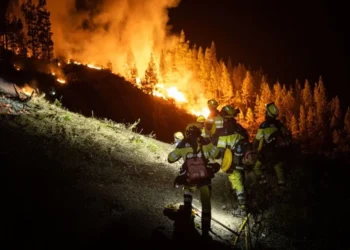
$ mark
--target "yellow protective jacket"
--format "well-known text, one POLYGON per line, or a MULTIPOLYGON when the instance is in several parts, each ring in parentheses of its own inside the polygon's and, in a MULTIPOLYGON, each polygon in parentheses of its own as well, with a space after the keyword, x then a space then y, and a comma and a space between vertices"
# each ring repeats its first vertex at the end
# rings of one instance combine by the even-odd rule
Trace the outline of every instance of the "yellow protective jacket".
POLYGON ((206 121, 208 131, 209 130, 211 130, 211 126, 215 125, 216 130, 220 131, 223 128, 224 124, 224 120, 222 116, 220 115, 219 111, 218 111, 214 113, 210 113, 206 121))
POLYGON ((236 145, 240 140, 244 140, 248 141, 248 134, 246 130, 239 124, 238 124, 234 118, 229 118, 224 121, 224 123, 223 130, 220 132, 217 147, 220 148, 225 148, 230 147, 228 148, 234 149, 236 145))
MULTIPOLYGON (((189 143, 186 139, 183 139, 177 146, 173 151, 169 153, 168 157, 168 161, 169 163, 173 163, 181 159, 181 158, 185 161, 187 156, 188 158, 192 157, 194 152, 193 153, 193 149, 189 143)), ((204 156, 205 159, 215 159, 219 157, 220 157, 220 152, 218 148, 212 144, 210 140, 208 138, 200 137, 200 143, 198 143, 197 154, 201 154, 200 145, 202 145, 202 149, 204 156)))
POLYGON ((259 128, 255 137, 254 144, 253 142, 253 147, 259 151, 260 152, 263 148, 263 147, 271 142, 271 135, 277 131, 279 130, 283 135, 289 136, 289 132, 288 131, 285 127, 279 120, 275 119, 268 119, 262 123, 259 128))

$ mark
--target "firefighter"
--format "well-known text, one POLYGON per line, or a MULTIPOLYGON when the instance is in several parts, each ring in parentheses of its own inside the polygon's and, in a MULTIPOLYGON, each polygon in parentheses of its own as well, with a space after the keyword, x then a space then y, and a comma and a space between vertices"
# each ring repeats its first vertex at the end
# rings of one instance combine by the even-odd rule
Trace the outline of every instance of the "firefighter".
POLYGON ((199 125, 201 129, 201 136, 208 138, 210 138, 210 131, 208 131, 205 127, 206 119, 203 115, 199 115, 201 116, 198 116, 196 120, 199 125))
POLYGON ((291 142, 291 136, 289 132, 285 127, 280 120, 277 119, 279 112, 278 107, 272 102, 265 105, 266 112, 265 113, 265 121, 260 125, 253 143, 253 147, 259 152, 259 159, 256 163, 253 169, 255 173, 260 184, 264 184, 268 182, 263 172, 262 166, 273 166, 275 172, 277 177, 277 181, 278 185, 283 186, 285 185, 285 177, 284 173, 283 164, 284 155, 288 148, 291 142))
POLYGON ((173 163, 181 159, 184 161, 179 174, 176 178, 174 184, 175 187, 184 186, 184 210, 185 216, 190 224, 192 209, 192 193, 199 189, 200 193, 200 198, 202 206, 202 222, 201 220, 202 228, 202 236, 204 240, 211 239, 209 233, 211 222, 211 180, 216 172, 220 169, 220 165, 216 163, 213 164, 209 163, 209 159, 216 159, 220 158, 220 150, 212 144, 209 139, 202 137, 200 127, 195 123, 187 125, 185 132, 185 137, 172 152, 169 153, 168 158, 168 163, 173 163))
POLYGON ((224 119, 223 129, 218 139, 218 147, 224 156, 224 150, 231 150, 233 157, 232 164, 228 165, 228 169, 221 169, 227 174, 232 188, 235 192, 238 201, 239 207, 237 212, 244 216, 246 208, 246 198, 243 180, 244 170, 244 165, 242 161, 245 152, 249 149, 250 145, 247 131, 236 121, 235 116, 237 116, 239 112, 239 109, 234 109, 231 105, 227 105, 222 108, 221 113, 224 119))
POLYGON ((223 128, 223 118, 220 114, 219 110, 217 109, 219 104, 218 103, 215 99, 209 99, 207 103, 210 113, 207 119, 206 124, 206 128, 209 132, 210 130, 211 139, 214 145, 217 145, 218 140, 218 136, 221 132, 223 128))
POLYGON ((182 132, 178 131, 179 132, 175 132, 174 135, 174 142, 175 148, 184 138, 184 136, 182 132))

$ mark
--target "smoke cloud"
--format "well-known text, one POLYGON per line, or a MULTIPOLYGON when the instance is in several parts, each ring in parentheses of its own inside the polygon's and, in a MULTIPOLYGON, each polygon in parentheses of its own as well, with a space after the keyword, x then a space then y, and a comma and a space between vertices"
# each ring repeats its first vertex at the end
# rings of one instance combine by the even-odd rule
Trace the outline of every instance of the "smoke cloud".
MULTIPOLYGON (((87 62, 105 66, 109 60, 112 64, 113 70, 117 72, 122 72, 127 57, 128 51, 132 51, 134 55, 137 67, 140 73, 146 69, 152 51, 158 57, 161 49, 171 44, 173 40, 170 32, 170 28, 167 24, 168 20, 168 9, 173 8, 178 6, 180 0, 59 0, 47 0, 47 6, 51 14, 52 29, 55 52, 55 56, 62 56, 86 63, 87 62)), ((25 0, 12 0, 11 12, 19 16, 19 6, 25 0)))

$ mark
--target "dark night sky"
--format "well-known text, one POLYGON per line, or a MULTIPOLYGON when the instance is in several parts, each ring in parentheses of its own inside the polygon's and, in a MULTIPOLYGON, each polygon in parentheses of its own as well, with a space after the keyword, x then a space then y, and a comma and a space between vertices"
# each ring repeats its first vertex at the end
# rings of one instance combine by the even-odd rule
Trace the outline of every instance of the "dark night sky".
POLYGON ((241 61, 255 69, 261 66, 266 73, 275 80, 279 79, 281 83, 294 83, 297 78, 303 83, 306 78, 313 84, 322 75, 326 86, 331 96, 338 94, 343 102, 350 103, 350 91, 346 91, 346 87, 350 84, 348 56, 348 50, 345 46, 348 41, 346 27, 347 20, 345 4, 340 3, 324 4, 307 1, 303 3, 296 1, 244 1, 228 0, 210 1, 182 0, 178 7, 170 10, 170 22, 175 32, 184 29, 187 39, 203 46, 209 46, 212 39, 216 42, 217 56, 226 60, 230 56, 234 65, 241 61))

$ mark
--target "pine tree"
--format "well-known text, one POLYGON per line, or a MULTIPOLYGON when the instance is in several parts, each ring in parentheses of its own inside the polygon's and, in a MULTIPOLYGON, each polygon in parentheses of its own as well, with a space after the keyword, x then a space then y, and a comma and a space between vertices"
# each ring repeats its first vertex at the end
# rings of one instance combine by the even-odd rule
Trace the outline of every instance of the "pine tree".
POLYGON ((135 64, 135 60, 134 55, 131 49, 130 48, 127 50, 125 62, 123 66, 124 71, 124 75, 127 81, 132 81, 131 77, 131 73, 133 65, 135 64))
POLYGON ((311 105, 312 107, 313 101, 313 97, 312 90, 308 81, 309 80, 305 80, 304 88, 303 88, 301 92, 302 98, 302 103, 306 110, 308 110, 311 105))
POLYGON ((131 73, 130 74, 131 79, 130 79, 133 84, 137 84, 137 80, 139 77, 138 70, 136 65, 135 63, 131 69, 131 73))
POLYGON ((19 19, 21 18, 17 19, 17 23, 16 28, 17 26, 16 33, 16 41, 18 50, 18 54, 26 58, 27 54, 26 37, 23 30, 24 27, 21 19, 19 19))
POLYGON ((298 79, 296 79, 294 86, 293 96, 295 101, 295 106, 294 104, 293 110, 294 114, 299 114, 300 112, 299 108, 302 103, 301 98, 301 92, 302 90, 301 85, 298 79))
POLYGON ((39 0, 36 8, 37 16, 37 26, 36 24, 38 31, 38 39, 41 46, 41 50, 42 58, 47 60, 51 60, 53 56, 53 45, 51 28, 50 13, 47 9, 46 4, 46 0, 39 0))
POLYGON ((336 128, 338 129, 341 122, 342 117, 342 113, 340 105, 340 101, 337 95, 336 97, 332 98, 328 105, 329 107, 330 126, 331 129, 335 129, 336 128))
POLYGON ((28 0, 21 5, 21 10, 24 16, 27 29, 27 38, 28 38, 27 42, 28 46, 31 50, 32 57, 34 58, 38 58, 40 57, 39 44, 39 38, 38 25, 37 27, 38 21, 38 17, 37 12, 35 6, 32 2, 32 0, 28 0))
POLYGON ((334 128, 332 135, 332 140, 334 144, 338 146, 341 142, 341 136, 339 130, 335 129, 334 128))
POLYGON ((23 24, 21 19, 14 16, 10 18, 12 19, 11 20, 7 19, 6 24, 7 22, 7 31, 8 33, 6 34, 8 47, 10 49, 15 53, 21 55, 26 55, 26 51, 25 36, 23 30, 23 24))
POLYGON ((222 60, 220 63, 221 74, 220 83, 220 90, 222 93, 222 102, 225 103, 232 103, 233 96, 233 92, 232 83, 231 83, 229 74, 227 70, 226 66, 222 60))
POLYGON ((227 66, 227 70, 229 74, 230 78, 231 79, 232 79, 233 73, 233 67, 232 62, 230 57, 228 57, 227 66))
POLYGON ((292 115, 290 129, 293 137, 298 137, 299 135, 298 123, 297 120, 294 115, 292 115))
POLYGON ((306 135, 307 129, 307 119, 305 110, 303 105, 300 106, 299 124, 299 132, 300 136, 304 137, 306 135))
POLYGON ((197 57, 199 69, 198 72, 198 80, 202 85, 205 93, 208 88, 207 85, 208 73, 206 70, 206 66, 204 58, 203 48, 201 47, 199 47, 197 57))
POLYGON ((312 107, 309 107, 307 115, 307 122, 306 126, 307 132, 309 138, 313 138, 315 130, 314 123, 315 125, 314 116, 314 112, 312 107))
POLYGON ((233 88, 234 91, 241 90, 243 82, 245 78, 247 69, 246 68, 244 64, 239 63, 238 65, 233 68, 232 76, 232 80, 233 88))
POLYGON ((245 104, 245 108, 251 107, 253 102, 254 94, 254 87, 253 78, 249 70, 246 72, 246 76, 244 79, 242 87, 242 94, 241 92, 242 100, 243 104, 245 104))
POLYGON ((290 91, 289 89, 285 95, 283 90, 283 92, 284 98, 281 98, 281 102, 280 113, 281 118, 283 118, 287 125, 288 123, 288 125, 293 121, 291 121, 293 114, 294 116, 293 109, 295 105, 295 102, 291 88, 290 91))
POLYGON ((148 66, 145 72, 145 77, 144 88, 145 92, 149 94, 153 93, 154 88, 155 86, 158 82, 157 70, 153 55, 151 52, 150 60, 148 64, 148 66))
POLYGON ((233 103, 235 106, 236 107, 242 108, 242 101, 241 97, 240 92, 241 91, 237 90, 233 99, 233 103))
POLYGON ((255 113, 257 118, 261 121, 265 116, 265 105, 271 102, 272 102, 272 96, 270 88, 266 80, 266 76, 264 76, 261 81, 260 88, 259 102, 259 106, 256 106, 255 113))
POLYGON ((318 83, 315 84, 314 93, 315 108, 316 117, 315 121, 317 129, 322 134, 324 134, 326 130, 326 119, 327 103, 327 99, 326 92, 321 75, 318 82, 318 83))

